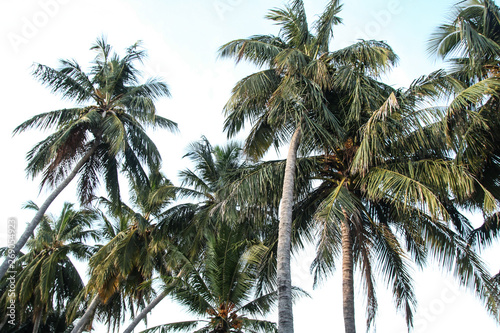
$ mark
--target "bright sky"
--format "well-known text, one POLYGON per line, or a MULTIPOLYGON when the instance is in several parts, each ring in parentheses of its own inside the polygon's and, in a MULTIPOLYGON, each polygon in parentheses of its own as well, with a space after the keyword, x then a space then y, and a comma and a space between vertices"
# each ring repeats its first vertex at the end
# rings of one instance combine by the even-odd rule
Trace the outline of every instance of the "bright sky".
MULTIPOLYGON (((286 0, 187 0, 183 1, 137 0, 80 1, 72 0, 1 0, 0 5, 0 22, 2 51, 0 64, 3 119, 0 125, 2 166, 2 208, 0 212, 0 246, 6 246, 6 226, 8 217, 18 217, 20 227, 19 234, 32 217, 31 213, 21 210, 21 204, 30 199, 41 205, 47 195, 46 191, 38 192, 39 179, 29 180, 24 173, 26 152, 48 133, 30 132, 12 138, 12 130, 20 123, 36 114, 72 105, 54 96, 31 77, 30 66, 36 62, 56 67, 58 59, 75 58, 84 68, 94 55, 88 50, 99 35, 106 35, 110 44, 119 52, 140 39, 149 53, 144 69, 146 76, 162 76, 170 86, 172 98, 158 103, 159 114, 179 123, 181 133, 177 135, 161 132, 150 133, 163 155, 163 170, 175 183, 177 172, 189 165, 182 158, 187 144, 205 135, 212 144, 224 144, 226 138, 222 131, 223 116, 221 112, 232 88, 238 80, 255 70, 250 66, 217 59, 217 49, 226 42, 256 34, 277 34, 277 28, 263 18, 269 8, 282 6, 286 0)), ((360 38, 386 40, 400 57, 400 64, 385 81, 396 86, 407 86, 412 80, 441 66, 425 52, 425 42, 434 28, 443 22, 455 0, 346 0, 341 16, 345 24, 336 28, 333 48, 342 48, 360 38)), ((499 328, 482 308, 480 302, 435 268, 428 272, 415 274, 416 287, 419 306, 415 322, 415 332, 495 332, 499 328)), ((295 307, 295 332, 343 331, 340 271, 319 288, 313 291, 308 269, 313 254, 306 252, 296 258, 292 282, 310 292, 313 299, 300 300, 295 307)), ((403 316, 395 312, 390 292, 385 291, 385 281, 378 279, 379 315, 376 324, 379 332, 394 333, 406 331, 403 316)), ((165 301, 154 310, 149 326, 189 318, 184 314, 179 314, 179 306, 165 301)), ((327 0, 304 0, 311 21, 323 10, 327 0)), ((49 210, 56 215, 63 201, 75 201, 75 189, 70 187, 64 191, 49 210)), ((364 307, 360 290, 357 306, 358 331, 364 331, 364 307)), ((492 260, 494 253, 493 249, 483 252, 495 273, 499 264, 492 260)))

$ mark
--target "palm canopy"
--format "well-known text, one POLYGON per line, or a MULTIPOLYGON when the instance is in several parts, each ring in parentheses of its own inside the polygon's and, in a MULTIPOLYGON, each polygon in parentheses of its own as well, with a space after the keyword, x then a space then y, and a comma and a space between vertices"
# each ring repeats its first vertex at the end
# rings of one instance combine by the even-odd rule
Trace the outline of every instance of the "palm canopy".
MULTIPOLYGON (((163 256, 165 255, 170 242, 156 228, 166 212, 168 205, 175 199, 175 190, 170 181, 159 170, 155 169, 150 172, 147 183, 137 183, 131 180, 131 192, 130 196, 135 206, 130 207, 122 203, 119 212, 114 209, 114 203, 105 198, 99 198, 100 203, 107 208, 114 221, 103 216, 104 226, 102 233, 109 241, 104 245, 91 257, 89 262, 90 272, 90 280, 80 297, 91 295, 98 295, 101 303, 97 310, 98 318, 105 320, 110 328, 117 329, 124 318, 127 307, 133 317, 137 308, 140 309, 145 307, 155 293, 151 283, 156 274, 169 275, 171 270, 165 263, 163 256)), ((74 304, 73 311, 77 310, 78 304, 74 304)))
POLYGON ((230 142, 224 145, 212 145, 205 136, 198 141, 191 143, 188 147, 185 156, 193 162, 193 166, 180 171, 181 187, 175 188, 177 197, 195 198, 196 202, 181 203, 166 210, 157 227, 157 233, 162 237, 170 240, 192 260, 201 260, 206 250, 207 235, 218 234, 221 228, 240 228, 242 238, 251 241, 262 242, 267 246, 268 250, 262 264, 267 273, 259 276, 258 292, 265 293, 275 288, 276 262, 277 211, 278 203, 270 204, 262 200, 257 203, 252 200, 229 201, 225 200, 231 191, 233 186, 244 175, 254 172, 257 166, 244 158, 243 149, 240 143, 230 142))
MULTIPOLYGON (((35 235, 27 244, 27 252, 18 259, 18 273, 16 277, 16 304, 24 310, 20 312, 19 326, 31 321, 35 333, 39 327, 43 327, 44 322, 48 319, 53 321, 59 317, 63 317, 69 303, 74 300, 84 285, 80 276, 70 257, 87 261, 96 250, 93 246, 85 245, 90 238, 97 242, 100 233, 90 228, 99 217, 96 211, 84 209, 76 211, 73 204, 65 203, 59 216, 55 217, 46 215, 39 226, 35 235)), ((6 305, 10 301, 7 297, 8 293, 4 293, 1 298, 6 310, 6 305)), ((37 210, 38 208, 33 202, 29 202, 25 207, 37 210)), ((65 322, 64 327, 70 326, 65 322)))
MULTIPOLYGON (((105 39, 101 37, 91 49, 97 53, 88 75, 75 60, 61 60, 61 69, 56 69, 40 64, 36 65, 32 74, 55 93, 77 104, 74 108, 57 110, 44 113, 35 116, 15 128, 14 135, 33 128, 42 129, 56 128, 54 132, 34 146, 27 154, 28 164, 26 170, 29 176, 34 177, 42 174, 41 188, 47 185, 54 188, 15 245, 14 251, 17 255, 32 233, 50 204, 75 177, 79 175, 77 194, 82 204, 87 204, 91 201, 100 181, 104 180, 106 191, 117 209, 120 205, 119 171, 123 171, 138 181, 147 182, 147 173, 144 169, 143 163, 151 170, 160 165, 161 157, 155 145, 146 132, 146 127, 161 128, 176 130, 178 126, 173 122, 160 116, 156 112, 155 101, 162 96, 170 96, 166 83, 154 78, 140 84, 140 72, 136 67, 136 62, 144 60, 145 52, 137 43, 128 48, 125 56, 121 58, 111 50, 105 39)), ((0 277, 4 276, 9 262, 5 261, 0 267, 0 277)))
POLYGON ((34 177, 43 173, 42 185, 54 186, 67 175, 71 167, 93 147, 95 151, 79 171, 78 196, 82 202, 89 202, 98 184, 100 175, 104 180, 108 194, 114 202, 118 202, 120 195, 118 183, 119 164, 133 177, 143 181, 148 177, 141 164, 144 163, 151 169, 160 164, 161 157, 155 145, 145 132, 147 127, 177 130, 177 124, 158 115, 154 102, 161 97, 170 95, 167 84, 153 77, 140 84, 140 71, 136 66, 136 62, 142 62, 146 55, 139 42, 127 48, 124 58, 117 55, 102 37, 91 49, 96 55, 87 74, 75 60, 61 60, 59 70, 40 64, 35 65, 33 75, 56 94, 76 104, 74 108, 62 109, 39 114, 21 124, 14 130, 15 134, 34 128, 43 130, 55 127, 55 132, 37 144, 27 155, 28 165, 26 169, 29 176, 34 177))
MULTIPOLYGON (((468 276, 467 281, 487 305, 488 309, 495 314, 498 310, 496 300, 492 297, 495 291, 488 272, 478 258, 466 245, 466 238, 472 227, 468 220, 460 214, 453 200, 463 201, 471 197, 478 183, 474 175, 462 165, 456 164, 443 133, 446 125, 444 108, 430 106, 426 101, 428 97, 437 98, 441 92, 433 85, 436 73, 418 79, 406 90, 379 89, 378 96, 387 96, 387 100, 373 110, 368 103, 362 109, 360 126, 350 132, 352 136, 341 146, 320 157, 320 166, 316 177, 323 181, 313 193, 313 197, 298 204, 298 211, 307 208, 309 212, 315 211, 320 228, 318 251, 315 267, 317 278, 335 267, 335 259, 339 254, 341 243, 341 224, 347 217, 352 233, 351 237, 354 248, 354 262, 358 264, 364 278, 368 296, 368 318, 370 323, 376 309, 372 278, 372 267, 380 267, 387 282, 392 288, 397 307, 405 312, 408 326, 412 326, 412 314, 415 304, 409 265, 404 252, 408 250, 409 256, 419 266, 423 266, 429 254, 455 274, 459 282, 464 282, 463 275, 468 276), (470 262, 464 262, 463 257, 470 257, 470 262), (377 265, 373 265, 373 260, 381 262, 377 265)), ((484 191, 488 199, 482 208, 489 213, 496 208, 492 194, 484 191)), ((300 213, 299 218, 311 218, 300 213)), ((349 113, 353 108, 348 106, 349 113)))
POLYGON ((187 148, 187 153, 183 156, 193 161, 193 167, 180 171, 179 176, 182 185, 174 190, 179 198, 192 198, 196 202, 181 203, 167 210, 164 217, 158 225, 158 229, 164 233, 164 237, 175 239, 178 247, 188 246, 187 251, 191 251, 192 255, 197 257, 204 246, 205 233, 215 233, 222 223, 242 223, 238 217, 238 213, 234 205, 223 212, 216 207, 222 201, 230 186, 249 165, 243 158, 241 145, 232 141, 223 146, 217 145, 213 146, 205 136, 198 141, 191 143, 187 148))
MULTIPOLYGON (((253 157, 261 157, 272 144, 278 147, 289 139, 297 127, 302 127, 303 140, 307 150, 315 150, 328 144, 339 142, 344 133, 339 115, 331 112, 329 102, 323 92, 341 87, 354 91, 350 84, 354 83, 356 74, 369 72, 376 77, 396 63, 397 58, 388 45, 382 42, 370 41, 361 41, 349 47, 334 52, 330 52, 330 41, 333 36, 332 27, 342 21, 337 15, 342 8, 338 1, 331 1, 323 13, 313 25, 314 33, 310 32, 302 1, 293 1, 284 9, 273 9, 266 17, 280 26, 279 36, 261 35, 230 42, 220 48, 220 57, 234 57, 237 61, 246 60, 266 68, 239 81, 233 89, 231 97, 225 107, 226 119, 224 128, 230 137, 241 130, 247 121, 253 125, 245 145, 246 152, 253 157)), ((369 100, 368 96, 357 96, 369 100)))
MULTIPOLYGON (((395 90, 368 78, 373 84, 364 87, 364 93, 379 96, 370 102, 360 103, 356 108, 346 102, 333 111, 346 114, 355 113, 360 117, 342 117, 346 142, 341 145, 326 147, 323 154, 297 159, 297 181, 295 185, 296 200, 294 204, 293 237, 299 244, 301 238, 312 239, 311 234, 317 231, 317 257, 312 268, 317 283, 336 268, 342 245, 341 223, 348 217, 352 242, 353 262, 361 272, 367 297, 367 318, 369 327, 376 315, 375 273, 377 269, 393 293, 396 307, 405 313, 408 325, 411 326, 416 302, 412 284, 410 259, 421 268, 430 257, 436 259, 454 273, 460 281, 470 285, 484 301, 492 312, 496 312, 496 302, 493 296, 494 287, 489 280, 489 274, 476 255, 467 247, 467 238, 472 229, 471 223, 452 205, 452 199, 464 200, 472 195, 477 179, 463 166, 455 164, 446 141, 443 137, 445 110, 429 106, 425 101, 426 96, 440 96, 433 86, 434 74, 417 80, 407 89, 395 90), (471 261, 462 260, 470 256, 471 261), (468 276, 465 282, 462 275, 468 276)), ((281 193, 274 188, 284 176, 283 160, 263 163, 234 184, 225 201, 258 202, 274 191, 274 196, 280 197, 281 193)), ((332 101, 339 98, 336 90, 326 93, 332 101)), ((494 205, 484 207, 486 211, 493 209, 494 205)))
POLYGON ((186 169, 180 172, 179 174, 185 194, 201 200, 208 204, 213 204, 221 200, 216 196, 221 195, 221 191, 237 178, 239 173, 248 165, 242 155, 242 150, 241 145, 235 142, 231 142, 223 146, 218 145, 214 146, 210 143, 206 137, 202 137, 199 141, 190 144, 184 157, 189 158, 194 164, 194 169, 186 169))
MULTIPOLYGON (((447 133, 456 155, 457 162, 467 166, 482 184, 476 186, 475 196, 462 204, 467 207, 479 208, 488 201, 492 201, 491 196, 496 199, 500 198, 500 190, 497 185, 500 176, 499 159, 500 136, 499 138, 500 118, 498 118, 500 82, 498 62, 500 58, 500 9, 492 0, 469 0, 457 4, 449 21, 439 27, 429 40, 429 51, 447 61, 450 66, 449 73, 443 76, 438 83, 446 94, 452 96, 447 115, 447 133)), ((485 225, 471 233, 470 242, 487 244, 498 232, 498 214, 491 214, 491 210, 483 212, 485 216, 485 225)))
POLYGON ((202 260, 191 261, 180 249, 171 253, 169 260, 174 261, 182 268, 177 276, 165 280, 169 295, 176 301, 185 306, 188 311, 202 318, 197 320, 167 324, 148 329, 142 332, 164 332, 191 331, 201 324, 205 325, 195 332, 272 332, 276 331, 275 323, 255 318, 255 316, 264 316, 269 313, 276 300, 276 293, 272 292, 258 296, 255 295, 255 284, 258 278, 262 260, 267 250, 265 246, 258 242, 247 241, 242 237, 245 232, 236 226, 226 226, 220 228, 217 234, 206 235, 206 249, 202 260))
POLYGON ((302 0, 293 0, 283 9, 272 9, 266 17, 276 23, 280 28, 278 36, 268 35, 260 35, 227 43, 220 48, 220 56, 249 61, 265 69, 248 76, 237 83, 225 108, 226 118, 224 129, 230 137, 243 129, 247 122, 251 122, 252 127, 245 143, 245 150, 248 156, 256 159, 262 157, 273 144, 277 148, 285 142, 290 142, 286 163, 281 200, 277 256, 278 260, 279 320, 280 332, 293 333, 293 319, 291 295, 290 250, 291 249, 292 211, 297 153, 300 147, 303 154, 343 144, 345 134, 338 113, 334 112, 324 92, 335 88, 332 76, 338 73, 344 78, 340 83, 344 86, 351 76, 348 71, 339 71, 344 62, 354 63, 358 69, 377 75, 390 68, 398 59, 387 44, 380 42, 368 42, 362 41, 355 47, 347 48, 342 52, 330 53, 330 42, 333 36, 333 27, 342 21, 337 15, 341 9, 340 1, 333 0, 328 3, 324 11, 315 22, 311 33, 302 0))

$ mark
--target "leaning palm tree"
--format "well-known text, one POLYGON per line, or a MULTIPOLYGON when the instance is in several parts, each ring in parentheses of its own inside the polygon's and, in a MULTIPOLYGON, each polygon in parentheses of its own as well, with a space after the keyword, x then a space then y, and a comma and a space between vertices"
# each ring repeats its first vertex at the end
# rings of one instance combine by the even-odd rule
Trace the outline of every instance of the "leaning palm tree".
MULTIPOLYGON (((221 47, 220 52, 221 57, 232 57, 239 61, 243 59, 267 68, 241 80, 234 88, 231 98, 225 107, 226 116, 225 129, 230 137, 242 129, 248 120, 254 125, 246 141, 245 150, 250 157, 259 158, 273 145, 277 147, 286 141, 290 142, 286 163, 279 217, 278 263, 279 317, 279 330, 283 333, 293 332, 293 320, 291 294, 290 252, 297 152, 301 149, 305 153, 342 142, 343 130, 336 115, 330 110, 329 102, 325 96, 325 91, 333 89, 331 77, 338 62, 329 50, 333 26, 342 21, 337 15, 341 9, 340 1, 336 0, 330 2, 314 24, 314 33, 310 32, 303 1, 295 0, 283 9, 272 9, 266 17, 280 26, 279 36, 267 35, 260 35, 233 41, 221 47)), ((368 43, 361 42, 363 52, 336 53, 344 58, 355 57, 350 61, 357 61, 360 68, 372 68, 375 72, 390 67, 397 59, 392 50, 383 43, 372 42, 368 43)))
MULTIPOLYGON (((57 319, 53 314, 64 314, 69 303, 78 295, 84 284, 70 257, 71 256, 81 260, 88 260, 95 251, 95 247, 84 244, 89 239, 96 241, 99 237, 99 232, 90 228, 99 215, 93 210, 74 210, 73 204, 65 203, 59 217, 44 216, 34 237, 27 244, 28 252, 19 258, 20 270, 16 277, 16 304, 24 310, 20 312, 19 323, 21 327, 23 323, 32 322, 32 332, 36 333, 44 324, 48 318, 57 319)), ((6 292, 2 297, 2 304, 6 306, 9 302, 6 292)), ((30 202, 25 206, 36 210, 40 209, 34 203, 30 202)))
POLYGON ((170 260, 175 260, 182 269, 177 276, 166 279, 166 287, 173 299, 183 305, 192 313, 201 318, 194 320, 167 324, 147 329, 142 333, 191 331, 201 324, 204 325, 195 332, 219 333, 240 332, 276 332, 276 327, 274 323, 261 319, 254 316, 264 316, 269 313, 276 300, 276 291, 254 298, 255 284, 258 279, 262 259, 267 249, 261 243, 248 241, 241 237, 246 232, 241 228, 224 226, 219 229, 217 234, 206 234, 206 252, 201 260, 193 261, 179 250, 171 253, 170 260))
MULTIPOLYGON (((14 131, 14 135, 33 128, 42 129, 55 128, 55 132, 37 144, 27 155, 28 165, 26 169, 29 176, 34 177, 42 175, 41 187, 53 188, 53 191, 42 205, 14 247, 16 254, 20 251, 38 224, 49 205, 74 178, 79 174, 78 193, 81 203, 88 203, 102 178, 109 196, 118 208, 120 199, 120 188, 118 182, 118 175, 120 168, 124 170, 132 177, 138 180, 144 180, 148 177, 141 163, 145 163, 151 169, 160 164, 161 158, 155 145, 145 132, 145 126, 176 130, 176 124, 158 115, 154 103, 157 98, 170 95, 166 83, 156 79, 149 79, 144 83, 139 83, 140 73, 136 67, 136 62, 142 62, 145 56, 145 52, 138 43, 128 48, 123 58, 112 52, 110 45, 102 38, 90 49, 97 52, 89 74, 85 73, 75 60, 62 60, 60 69, 56 69, 40 64, 36 65, 32 75, 50 88, 52 92, 76 103, 74 108, 57 110, 40 114, 21 124, 14 131)), ((0 268, 0 278, 4 275, 9 264, 6 260, 0 268)))
MULTIPOLYGON (((74 327, 73 332, 79 332, 85 327, 90 325, 96 312, 107 318, 108 326, 114 330, 118 327, 126 309, 122 309, 122 304, 128 303, 128 308, 134 316, 134 304, 143 309, 150 301, 155 292, 149 283, 156 272, 167 276, 170 271, 163 258, 169 243, 156 228, 158 222, 165 210, 175 197, 175 191, 170 181, 158 170, 153 170, 149 175, 146 183, 135 182, 132 178, 131 200, 135 203, 135 209, 122 203, 120 211, 115 211, 113 202, 101 197, 100 202, 108 208, 110 214, 114 215, 117 222, 114 226, 109 220, 105 218, 107 234, 111 238, 108 243, 101 247, 89 261, 91 278, 82 296, 92 296, 92 300, 83 316, 74 327)), ((160 295, 159 302, 165 295, 160 295)))

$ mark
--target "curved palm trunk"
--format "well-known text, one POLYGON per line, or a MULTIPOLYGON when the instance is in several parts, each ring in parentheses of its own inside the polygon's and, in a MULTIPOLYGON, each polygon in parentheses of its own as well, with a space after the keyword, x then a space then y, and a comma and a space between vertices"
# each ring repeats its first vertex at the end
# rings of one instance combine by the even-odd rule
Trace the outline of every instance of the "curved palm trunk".
POLYGON ((87 309, 85 313, 82 317, 74 327, 71 333, 79 333, 83 332, 84 328, 90 321, 94 314, 97 307, 101 302, 99 295, 96 295, 87 309))
POLYGON ((343 312, 345 329, 345 333, 355 333, 356 331, 355 327, 354 296, 353 255, 351 235, 348 217, 347 217, 342 221, 341 226, 342 256, 342 272, 343 312))
POLYGON ((131 333, 140 321, 144 319, 149 312, 162 300, 166 297, 167 293, 168 292, 164 291, 159 295, 147 306, 143 309, 139 315, 137 315, 130 325, 122 332, 124 333, 131 333))
MULTIPOLYGON (((54 190, 40 207, 32 220, 16 243, 13 249, 16 257, 29 238, 30 238, 46 211, 50 205, 55 199, 63 190, 74 178, 77 174, 80 169, 88 160, 91 156, 96 150, 99 144, 100 143, 96 140, 95 144, 91 147, 87 153, 83 156, 75 166, 71 172, 54 190)), ((5 275, 8 269, 9 265, 9 258, 7 258, 0 267, 0 280, 5 275)))
POLYGON ((293 333, 292 287, 291 284, 291 272, 290 263, 291 253, 292 213, 294 197, 294 190, 295 176, 297 152, 301 136, 301 130, 300 125, 295 131, 290 142, 290 145, 286 162, 282 198, 280 205, 278 242, 277 253, 277 270, 278 292, 278 333, 293 333))

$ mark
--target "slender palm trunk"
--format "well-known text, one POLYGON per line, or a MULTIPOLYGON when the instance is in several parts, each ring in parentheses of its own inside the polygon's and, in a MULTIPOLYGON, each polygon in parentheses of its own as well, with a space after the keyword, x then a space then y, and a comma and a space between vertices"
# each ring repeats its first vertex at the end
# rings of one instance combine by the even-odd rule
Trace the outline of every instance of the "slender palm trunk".
POLYGON ((32 333, 38 333, 42 318, 42 317, 41 313, 38 313, 35 318, 33 329, 32 333))
POLYGON ((290 145, 286 162, 282 197, 280 205, 279 228, 277 255, 278 304, 278 333, 293 333, 294 329, 293 324, 292 293, 290 260, 291 256, 290 250, 291 246, 292 220, 292 213, 294 198, 294 190, 295 176, 297 152, 301 137, 301 129, 299 125, 295 131, 290 142, 290 145))
POLYGON ((123 332, 124 333, 131 333, 140 321, 144 319, 149 312, 162 300, 166 297, 167 293, 168 292, 164 291, 159 295, 135 317, 133 321, 123 332))
POLYGON ((71 333, 81 333, 85 327, 90 321, 94 314, 97 307, 101 302, 99 295, 96 295, 87 309, 85 313, 82 317, 77 323, 74 327, 71 333))
MULTIPOLYGON (((94 144, 79 161, 68 176, 59 184, 40 207, 32 220, 13 248, 16 258, 20 251, 27 241, 31 236, 48 208, 55 199, 74 178, 82 167, 96 150, 99 144, 98 139, 94 144)), ((11 258, 7 258, 0 267, 0 280, 5 275, 12 260, 11 258)))
POLYGON ((342 270, 343 312, 345 329, 345 333, 355 333, 356 331, 355 327, 354 298, 353 257, 352 243, 349 222, 348 218, 346 217, 341 224, 342 257, 342 270))

